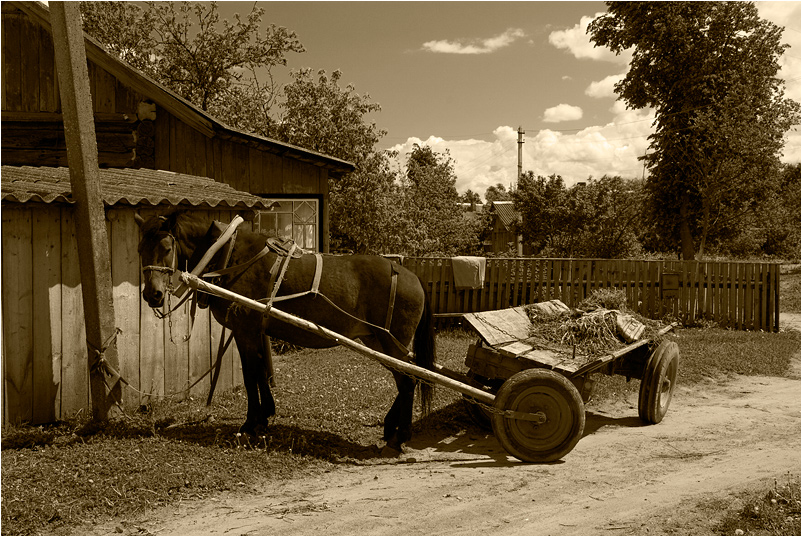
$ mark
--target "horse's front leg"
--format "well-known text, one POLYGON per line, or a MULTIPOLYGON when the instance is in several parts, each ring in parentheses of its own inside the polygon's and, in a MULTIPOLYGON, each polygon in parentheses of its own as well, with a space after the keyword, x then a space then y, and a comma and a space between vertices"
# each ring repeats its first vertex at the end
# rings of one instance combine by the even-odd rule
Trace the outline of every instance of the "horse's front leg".
POLYGON ((240 355, 244 382, 248 403, 246 421, 240 428, 240 432, 256 435, 258 428, 267 428, 269 424, 267 420, 275 414, 275 403, 268 382, 264 351, 259 337, 254 338, 252 334, 238 334, 235 337, 240 355))

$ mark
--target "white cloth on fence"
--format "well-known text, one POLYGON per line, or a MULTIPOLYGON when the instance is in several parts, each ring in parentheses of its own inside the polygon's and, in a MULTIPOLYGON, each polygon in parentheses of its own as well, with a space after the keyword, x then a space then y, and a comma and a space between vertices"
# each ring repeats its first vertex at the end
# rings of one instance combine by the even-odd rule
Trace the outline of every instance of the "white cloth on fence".
POLYGON ((474 256, 459 256, 451 258, 455 289, 480 289, 484 286, 486 267, 486 258, 474 256))

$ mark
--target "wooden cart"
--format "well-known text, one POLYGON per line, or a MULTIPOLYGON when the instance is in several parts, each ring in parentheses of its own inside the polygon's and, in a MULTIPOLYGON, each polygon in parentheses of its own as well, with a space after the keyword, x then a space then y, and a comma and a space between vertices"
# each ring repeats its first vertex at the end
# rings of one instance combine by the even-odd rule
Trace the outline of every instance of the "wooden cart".
MULTIPOLYGON (((666 340, 657 346, 652 339, 640 339, 614 352, 598 357, 578 356, 572 347, 547 346, 530 337, 531 322, 523 306, 501 310, 467 314, 463 316, 482 338, 469 347, 465 363, 469 370, 467 376, 471 385, 496 395, 493 408, 467 399, 470 413, 481 426, 491 426, 497 438, 509 453, 523 460, 535 462, 547 462, 559 459, 572 450, 583 434, 585 419, 584 403, 589 400, 594 384, 591 374, 621 375, 641 380, 638 407, 639 416, 647 423, 658 424, 666 414, 675 388, 679 361, 679 351, 676 342, 666 340), (546 419, 541 422, 497 412, 499 408, 530 415, 544 415, 546 419)), ((657 333, 659 337, 675 327, 673 323, 657 333)))
MULTIPOLYGON (((458 391, 488 413, 494 431, 502 446, 512 455, 526 462, 547 462, 561 458, 572 449, 581 436, 584 426, 584 404, 574 381, 605 367, 634 362, 634 358, 623 359, 624 354, 616 353, 618 358, 604 359, 592 368, 583 367, 571 372, 555 362, 549 370, 545 360, 536 361, 509 354, 514 338, 495 347, 471 346, 469 353, 469 377, 440 367, 432 371, 378 352, 331 330, 273 307, 268 312, 271 317, 329 339, 380 362, 387 367, 429 382, 458 391)), ((662 418, 670 400, 676 375, 678 354, 675 343, 662 346, 647 359, 642 360, 640 369, 632 365, 632 376, 642 375, 649 387, 643 399, 652 402, 651 421, 656 423, 662 418)), ((180 280, 191 288, 223 298, 257 311, 266 312, 266 305, 205 281, 192 273, 182 272, 180 280)), ((511 315, 508 310, 469 315, 478 316, 513 319, 522 310, 513 307, 511 315)), ((636 354, 637 349, 646 345, 645 341, 628 347, 627 356, 636 354)))

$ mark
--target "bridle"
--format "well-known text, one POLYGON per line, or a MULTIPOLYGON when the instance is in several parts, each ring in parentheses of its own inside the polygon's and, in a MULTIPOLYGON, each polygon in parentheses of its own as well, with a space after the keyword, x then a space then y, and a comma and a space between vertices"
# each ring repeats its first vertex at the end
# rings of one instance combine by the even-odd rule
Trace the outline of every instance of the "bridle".
POLYGON ((169 232, 161 232, 155 236, 158 237, 170 237, 172 240, 172 260, 170 266, 158 265, 149 265, 142 267, 143 273, 150 271, 153 272, 159 272, 171 275, 175 273, 177 269, 177 241, 173 234, 169 232))

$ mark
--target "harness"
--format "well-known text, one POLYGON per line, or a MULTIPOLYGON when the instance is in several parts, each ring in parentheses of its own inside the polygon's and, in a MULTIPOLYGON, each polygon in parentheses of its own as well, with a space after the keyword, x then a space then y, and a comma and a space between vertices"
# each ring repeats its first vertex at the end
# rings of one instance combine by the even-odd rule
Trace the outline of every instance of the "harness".
MULTIPOLYGON (((232 284, 247 271, 250 267, 273 251, 278 255, 270 270, 270 279, 268 285, 269 297, 258 300, 267 306, 262 316, 261 330, 263 335, 263 348, 269 372, 269 381, 273 386, 273 374, 272 357, 269 339, 266 335, 270 320, 270 313, 273 303, 296 299, 309 295, 315 298, 319 297, 342 314, 367 326, 385 333, 406 356, 410 350, 398 340, 390 331, 397 291, 399 268, 395 263, 391 263, 391 283, 388 309, 383 328, 344 310, 319 291, 323 267, 323 254, 314 253, 315 269, 310 288, 304 291, 288 295, 277 296, 291 259, 299 259, 304 253, 293 241, 270 238, 266 239, 264 248, 246 262, 228 267, 236 240, 236 228, 243 220, 237 216, 226 228, 216 242, 212 245, 192 272, 202 278, 220 279, 224 277, 229 277, 228 285, 232 284), (217 253, 223 247, 220 268, 201 274, 217 253)), ((171 293, 177 296, 184 295, 176 306, 168 309, 167 313, 156 313, 161 318, 167 317, 174 311, 183 305, 188 299, 192 298, 190 329, 191 334, 197 307, 208 308, 208 295, 203 294, 199 297, 196 287, 191 293, 185 293, 189 286, 183 283, 171 293)), ((226 338, 225 329, 223 325, 216 363, 203 376, 214 370, 206 406, 210 405, 222 363, 221 359, 233 339, 233 333, 226 338)), ((171 266, 148 265, 141 270, 162 272, 172 275, 177 269, 176 239, 170 232, 163 232, 172 238, 174 246, 171 266)))

